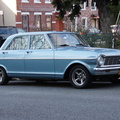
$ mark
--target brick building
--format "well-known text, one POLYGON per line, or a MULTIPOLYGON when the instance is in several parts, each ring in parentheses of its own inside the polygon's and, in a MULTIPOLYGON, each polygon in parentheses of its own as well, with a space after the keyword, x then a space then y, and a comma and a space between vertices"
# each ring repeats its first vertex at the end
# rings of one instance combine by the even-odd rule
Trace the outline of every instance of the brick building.
POLYGON ((48 30, 52 30, 52 15, 55 8, 53 8, 52 4, 51 6, 51 1, 49 0, 17 0, 17 9, 16 22, 16 26, 18 27, 22 27, 24 30, 29 31, 33 31, 48 30))
POLYGON ((76 31, 80 29, 82 30, 87 29, 91 27, 95 27, 98 28, 99 26, 99 21, 98 12, 96 8, 95 3, 94 3, 93 7, 91 4, 91 0, 88 0, 88 2, 84 2, 84 3, 82 6, 81 14, 79 18, 77 16, 72 22, 65 16, 63 21, 57 21, 56 18, 57 14, 58 14, 53 7, 51 3, 52 0, 0 0, 1 4, 0 6, 0 10, 4 11, 4 14, 1 16, 0 14, 0 25, 2 25, 3 24, 2 20, 2 16, 4 16, 4 24, 6 26, 11 25, 16 26, 20 28, 22 28, 26 31, 44 31, 48 30, 61 31, 65 30, 68 31, 76 31), (7 2, 12 2, 11 7, 9 3, 8 5, 7 2), (14 13, 12 9, 14 8, 14 13), (6 1, 6 3, 4 2, 2 1, 6 1), (11 10, 11 14, 9 14, 10 12, 11 10), (8 14, 7 12, 8 9, 8 14), (9 16, 12 15, 11 17, 9 16), (6 22, 9 21, 11 22, 6 22), (3 4, 5 5, 2 5, 3 4), (13 6, 14 4, 14 7, 13 6))
POLYGON ((79 18, 77 20, 78 27, 82 28, 83 29, 87 29, 92 27, 99 28, 99 22, 98 9, 96 7, 96 3, 94 2, 92 6, 91 1, 93 0, 87 0, 89 1, 85 2, 84 3, 82 6, 81 14, 79 18))

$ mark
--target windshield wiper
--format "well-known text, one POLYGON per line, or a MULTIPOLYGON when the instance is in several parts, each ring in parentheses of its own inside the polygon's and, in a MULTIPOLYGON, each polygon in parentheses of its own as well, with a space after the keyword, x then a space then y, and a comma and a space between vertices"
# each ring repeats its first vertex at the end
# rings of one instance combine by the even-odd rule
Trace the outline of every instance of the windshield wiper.
POLYGON ((67 44, 61 44, 63 45, 58 45, 61 46, 70 46, 67 44))
POLYGON ((76 44, 76 46, 84 46, 86 45, 79 43, 81 44, 76 44))

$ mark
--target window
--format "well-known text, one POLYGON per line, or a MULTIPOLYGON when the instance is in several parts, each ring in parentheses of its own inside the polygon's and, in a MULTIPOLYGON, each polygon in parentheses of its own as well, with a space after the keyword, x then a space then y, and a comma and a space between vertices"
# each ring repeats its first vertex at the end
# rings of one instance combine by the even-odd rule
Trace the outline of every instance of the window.
POLYGON ((49 0, 45 0, 45 3, 51 3, 51 1, 49 0))
POLYGON ((39 15, 35 15, 35 27, 36 31, 40 31, 41 29, 41 16, 39 15))
POLYGON ((87 3, 85 1, 81 6, 82 9, 80 10, 86 10, 86 7, 87 3))
POLYGON ((50 47, 49 43, 47 41, 44 36, 45 35, 33 35, 31 36, 30 37, 30 49, 49 49, 50 47))
POLYGON ((34 3, 41 3, 41 1, 39 0, 34 0, 34 3))
POLYGON ((51 30, 51 15, 46 15, 46 28, 47 30, 51 30))
POLYGON ((29 0, 21 0, 22 3, 29 3, 29 0))
POLYGON ((81 38, 82 37, 78 37, 80 36, 76 34, 68 34, 64 33, 66 34, 62 33, 64 34, 48 34, 48 36, 53 44, 55 48, 66 46, 74 46, 81 45, 81 44, 85 46, 86 46, 88 45, 84 42, 83 41, 81 38))
POLYGON ((96 10, 96 2, 93 2, 92 6, 91 4, 91 10, 94 11, 96 10))
POLYGON ((88 18, 84 17, 82 19, 82 30, 85 30, 87 27, 87 19, 88 18))
POLYGON ((9 46, 8 45, 7 50, 23 50, 27 49, 28 41, 28 36, 21 36, 14 38, 11 42, 9 46))
POLYGON ((13 27, 8 28, 10 27, 6 28, 2 27, 4 28, 0 28, 0 35, 3 35, 1 34, 5 35, 9 34, 8 35, 16 34, 17 32, 16 28, 11 28, 13 27))
POLYGON ((28 25, 29 27, 28 22, 28 15, 23 15, 22 18, 22 24, 23 22, 22 26, 23 30, 27 32, 28 30, 28 25))

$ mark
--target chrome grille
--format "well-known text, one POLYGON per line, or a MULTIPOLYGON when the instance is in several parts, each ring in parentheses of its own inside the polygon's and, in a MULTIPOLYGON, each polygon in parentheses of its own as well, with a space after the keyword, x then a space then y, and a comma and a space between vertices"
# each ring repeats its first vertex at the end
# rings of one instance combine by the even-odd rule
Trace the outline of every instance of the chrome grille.
POLYGON ((105 57, 105 61, 104 65, 115 65, 120 64, 120 56, 108 56, 110 57, 105 57))

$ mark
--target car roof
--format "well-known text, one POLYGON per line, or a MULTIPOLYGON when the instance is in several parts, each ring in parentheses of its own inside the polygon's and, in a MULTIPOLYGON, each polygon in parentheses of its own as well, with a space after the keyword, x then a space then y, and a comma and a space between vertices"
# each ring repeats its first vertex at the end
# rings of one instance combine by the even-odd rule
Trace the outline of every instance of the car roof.
POLYGON ((70 32, 58 31, 39 31, 35 32, 26 32, 22 34, 44 34, 57 33, 76 33, 74 32, 70 32))
POLYGON ((17 28, 14 26, 0 26, 0 28, 17 28))
POLYGON ((43 32, 39 31, 41 32, 28 32, 16 34, 12 35, 12 36, 25 35, 33 35, 37 34, 35 35, 40 34, 50 34, 54 33, 63 34, 64 33, 65 34, 76 33, 74 32, 69 32, 57 31, 41 31, 43 32))

